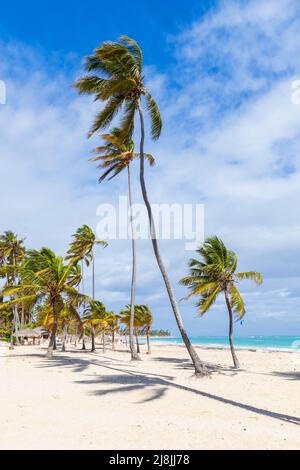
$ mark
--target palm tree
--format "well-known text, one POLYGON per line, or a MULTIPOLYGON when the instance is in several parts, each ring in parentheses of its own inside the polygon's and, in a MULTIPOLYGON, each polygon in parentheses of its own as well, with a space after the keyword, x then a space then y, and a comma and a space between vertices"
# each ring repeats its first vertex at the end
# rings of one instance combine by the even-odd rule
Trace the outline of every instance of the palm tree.
MULTIPOLYGON (((75 240, 70 244, 70 248, 67 253, 66 260, 71 260, 76 263, 81 260, 82 269, 82 273, 84 269, 84 262, 88 267, 92 262, 92 299, 95 300, 95 272, 94 249, 95 245, 100 245, 107 248, 107 242, 101 240, 97 240, 95 234, 92 229, 88 226, 84 224, 82 227, 78 228, 76 232, 73 236, 75 240)), ((95 352, 95 347, 94 328, 92 324, 91 328, 92 344, 91 352, 95 352)), ((82 274, 82 292, 84 295, 84 278, 82 274)), ((83 349, 85 349, 84 334, 84 329, 83 332, 83 349)))
MULTIPOLYGON (((139 329, 143 326, 144 326, 142 315, 142 313, 139 307, 141 307, 139 305, 135 305, 134 318, 133 328, 134 334, 136 340, 136 344, 137 352, 140 353, 139 340, 138 342, 139 329)), ((120 321, 124 324, 129 328, 131 321, 131 307, 130 305, 126 305, 126 307, 120 311, 120 321)))
POLYGON ((146 305, 138 305, 137 308, 139 312, 139 316, 140 320, 141 321, 143 326, 145 326, 147 341, 147 349, 148 349, 147 353, 151 355, 150 335, 151 326, 153 321, 153 316, 148 306, 146 305))
POLYGON ((78 80, 75 84, 80 93, 94 95, 95 99, 106 103, 104 107, 99 111, 89 132, 89 136, 108 127, 116 115, 122 110, 123 114, 120 127, 121 131, 121 138, 127 139, 132 136, 134 128, 134 120, 136 112, 139 114, 141 134, 140 145, 140 181, 143 197, 147 210, 154 253, 165 284, 175 318, 180 332, 194 365, 196 374, 202 376, 208 375, 208 371, 199 358, 186 333, 169 278, 159 251, 151 205, 148 198, 144 175, 144 162, 145 158, 144 147, 145 132, 144 125, 144 119, 141 98, 145 99, 147 109, 150 115, 152 139, 157 139, 161 134, 162 122, 159 109, 154 99, 145 86, 142 68, 142 52, 137 42, 126 36, 121 36, 118 42, 106 42, 96 48, 93 55, 87 57, 85 67, 88 74, 78 80))
POLYGON ((110 317, 109 315, 107 322, 108 322, 108 326, 112 336, 112 349, 114 352, 115 348, 115 332, 119 331, 120 330, 119 321, 119 315, 114 314, 114 312, 109 312, 110 317))
MULTIPOLYGON (((65 303, 64 307, 59 312, 57 324, 57 331, 62 331, 62 351, 65 352, 65 347, 68 329, 69 325, 74 324, 82 326, 82 321, 78 311, 77 304, 73 302, 68 302, 70 303, 65 303)), ((42 304, 38 310, 38 324, 46 328, 50 331, 52 331, 54 324, 54 319, 53 310, 51 307, 50 303, 42 304)))
MULTIPOLYGON (((128 189, 130 212, 130 217, 132 240, 132 268, 131 291, 130 302, 131 308, 131 312, 129 332, 131 357, 132 360, 138 360, 140 359, 135 348, 133 336, 134 336, 134 315, 136 280, 136 251, 135 230, 133 221, 132 206, 132 197, 131 178, 130 165, 134 158, 139 156, 139 154, 134 152, 134 142, 129 136, 128 139, 121 138, 121 130, 115 127, 110 134, 104 134, 101 136, 104 141, 104 145, 95 149, 94 152, 101 154, 90 159, 93 161, 101 161, 97 168, 106 169, 99 179, 99 183, 103 181, 109 176, 109 181, 127 168, 128 189)), ((150 165, 154 164, 155 160, 153 156, 146 154, 146 157, 150 165)))
POLYGON ((14 299, 6 302, 0 305, 0 309, 22 302, 32 302, 33 306, 42 303, 47 303, 51 306, 53 317, 53 325, 47 352, 47 356, 50 360, 53 355, 53 351, 57 330, 59 313, 67 306, 71 311, 74 307, 74 302, 77 305, 86 300, 86 296, 79 294, 76 288, 80 282, 81 278, 81 271, 78 265, 72 263, 64 264, 63 258, 55 254, 50 248, 45 247, 40 250, 29 250, 26 254, 24 263, 21 269, 22 284, 15 286, 4 288, 3 292, 5 296, 18 296, 14 299))
POLYGON ((112 312, 107 312, 105 307, 103 303, 99 301, 90 300, 87 306, 84 311, 83 321, 88 323, 90 325, 92 334, 92 351, 95 351, 95 339, 94 341, 95 333, 95 327, 100 326, 102 331, 103 351, 104 353, 106 349, 105 346, 105 331, 109 324, 112 319, 112 312))
POLYGON ((258 284, 263 283, 262 275, 258 272, 251 271, 245 272, 236 272, 237 264, 237 255, 232 251, 228 250, 222 241, 217 237, 206 238, 208 239, 196 250, 201 259, 192 258, 189 262, 190 272, 189 276, 182 278, 180 283, 188 287, 191 292, 186 298, 194 296, 200 296, 200 300, 197 305, 201 316, 208 311, 220 293, 223 292, 224 294, 229 316, 229 340, 232 357, 235 368, 239 368, 239 363, 234 349, 232 336, 233 334, 233 313, 239 320, 245 315, 245 306, 242 296, 237 287, 236 283, 244 279, 249 279, 254 281, 258 284))
MULTIPOLYGON (((4 232, 0 237, 0 258, 2 269, 6 278, 6 285, 9 286, 14 285, 17 279, 18 273, 18 267, 22 261, 25 254, 24 239, 18 239, 18 236, 13 232, 9 230, 4 232)), ((11 349, 13 346, 13 335, 15 331, 16 342, 19 343, 18 336, 18 330, 20 325, 20 321, 18 311, 18 306, 16 303, 13 307, 13 320, 11 334, 11 349)), ((22 314, 21 328, 25 327, 24 326, 23 321, 23 316, 22 314)), ((22 313, 24 307, 22 305, 22 313)))

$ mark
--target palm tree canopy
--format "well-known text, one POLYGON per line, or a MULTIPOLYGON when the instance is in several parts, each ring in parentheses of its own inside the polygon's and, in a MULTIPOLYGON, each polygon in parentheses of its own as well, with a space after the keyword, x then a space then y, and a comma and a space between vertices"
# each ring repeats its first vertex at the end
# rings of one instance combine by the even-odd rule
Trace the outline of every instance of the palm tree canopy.
MULTIPOLYGON (((145 326, 150 327, 152 323, 153 319, 152 314, 148 306, 146 305, 135 305, 134 322, 134 326, 135 328, 139 328, 145 326)), ((131 325, 130 324, 130 305, 126 305, 126 307, 120 311, 120 321, 127 326, 131 325)))
POLYGON ((196 250, 201 259, 194 258, 189 261, 190 274, 181 279, 180 283, 188 287, 191 293, 185 298, 196 296, 200 296, 200 300, 197 304, 200 315, 203 315, 213 304, 220 293, 225 291, 229 294, 232 308, 238 319, 242 318, 245 313, 245 305, 241 294, 235 284, 240 280, 247 279, 254 280, 257 284, 261 284, 263 280, 261 273, 253 271, 237 273, 237 255, 232 251, 227 249, 224 243, 217 237, 206 238, 208 239, 196 250))
MULTIPOLYGON (((91 158, 90 161, 100 161, 98 168, 105 170, 99 179, 101 183, 106 177, 110 176, 109 180, 113 178, 129 166, 135 157, 139 157, 140 154, 134 152, 134 141, 129 137, 126 139, 122 139, 122 133, 119 128, 115 128, 108 134, 102 134, 101 136, 104 141, 104 145, 98 147, 93 150, 94 153, 101 154, 91 158)), ((144 154, 150 165, 154 165, 155 161, 153 156, 149 154, 144 154)))
POLYGON ((151 125, 151 131, 153 139, 157 139, 161 133, 162 123, 159 109, 155 101, 145 86, 144 79, 142 72, 142 53, 141 49, 136 41, 126 36, 121 36, 118 42, 105 42, 97 48, 91 56, 86 57, 85 68, 88 74, 76 81, 75 86, 81 93, 94 95, 95 99, 106 103, 104 107, 99 111, 89 133, 89 137, 96 132, 107 128, 120 111, 122 115, 120 127, 124 139, 132 136, 134 128, 134 119, 135 113, 138 108, 141 97, 144 97, 147 109, 149 113, 151 125))
POLYGON ((0 277, 6 277, 8 284, 13 284, 18 273, 18 269, 20 264, 24 258, 25 254, 24 239, 18 239, 18 236, 13 232, 9 230, 0 235, 0 277))
POLYGON ((23 243, 25 239, 18 239, 18 236, 13 232, 9 230, 0 235, 0 260, 8 264, 17 264, 17 262, 23 259, 25 252, 25 248, 23 243))
POLYGON ((84 260, 87 266, 89 265, 92 259, 93 255, 93 249, 95 245, 101 245, 106 248, 107 244, 108 243, 102 240, 97 240, 94 232, 88 225, 84 224, 82 227, 78 228, 76 232, 73 236, 74 240, 70 245, 70 247, 67 253, 66 260, 70 260, 76 263, 80 260, 84 260))
POLYGON ((73 305, 81 303, 85 301, 87 297, 79 294, 76 288, 80 282, 81 278, 81 271, 79 266, 72 264, 65 264, 63 258, 55 254, 50 248, 45 247, 40 250, 30 250, 26 253, 25 258, 20 270, 21 283, 16 286, 4 287, 3 292, 4 296, 12 296, 15 298, 0 305, 0 309, 15 304, 31 302, 33 306, 40 303, 55 302, 58 310, 62 310, 67 305, 71 310, 73 305))
POLYGON ((100 325, 104 328, 108 326, 113 317, 113 312, 108 312, 102 302, 89 299, 88 304, 83 313, 83 321, 87 322, 94 325, 100 325))

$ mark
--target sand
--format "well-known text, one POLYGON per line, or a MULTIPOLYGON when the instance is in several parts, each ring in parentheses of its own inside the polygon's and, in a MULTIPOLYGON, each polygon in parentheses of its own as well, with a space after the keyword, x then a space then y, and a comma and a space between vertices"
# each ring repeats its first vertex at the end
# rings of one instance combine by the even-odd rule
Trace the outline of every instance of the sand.
POLYGON ((45 349, 41 346, 20 346, 11 351, 3 344, 0 348, 0 449, 300 449, 300 357, 288 352, 247 351, 243 350, 237 352, 243 368, 237 372, 232 369, 229 350, 198 349, 200 356, 211 365, 212 379, 195 378, 185 350, 177 346, 154 346, 152 357, 142 353, 143 362, 132 363, 128 353, 124 351, 91 353, 74 350, 64 353, 57 351, 52 362, 45 358, 45 349))

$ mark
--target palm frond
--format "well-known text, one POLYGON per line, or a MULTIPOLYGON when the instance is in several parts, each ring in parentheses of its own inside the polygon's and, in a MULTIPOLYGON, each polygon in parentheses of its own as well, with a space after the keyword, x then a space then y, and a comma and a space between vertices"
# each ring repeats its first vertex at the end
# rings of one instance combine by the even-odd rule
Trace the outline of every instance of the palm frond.
POLYGON ((258 284, 262 284, 263 280, 261 273, 253 271, 250 271, 246 272, 240 272, 235 274, 235 277, 240 280, 252 280, 256 282, 258 284))
POLYGON ((231 299, 231 305, 234 312, 237 316, 239 320, 240 319, 244 316, 245 312, 245 307, 243 299, 238 289, 235 285, 232 285, 229 291, 231 299))
POLYGON ((122 105, 122 98, 111 97, 107 102, 104 108, 97 114, 93 124, 89 132, 88 136, 91 137, 94 133, 104 129, 110 124, 113 119, 117 114, 119 112, 122 105))
POLYGON ((152 96, 147 92, 145 95, 146 102, 146 106, 150 116, 151 126, 151 134, 153 139, 156 140, 158 139, 161 133, 162 125, 162 121, 160 112, 157 104, 152 96))

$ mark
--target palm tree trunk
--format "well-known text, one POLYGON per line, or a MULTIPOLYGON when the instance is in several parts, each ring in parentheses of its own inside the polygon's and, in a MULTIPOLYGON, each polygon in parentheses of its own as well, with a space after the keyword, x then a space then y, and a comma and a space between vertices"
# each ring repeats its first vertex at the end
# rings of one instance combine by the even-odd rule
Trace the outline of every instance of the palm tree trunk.
POLYGON ((12 350, 14 349, 14 331, 15 325, 13 320, 11 327, 10 343, 9 349, 12 350))
POLYGON ((112 349, 114 352, 115 348, 115 332, 113 328, 112 330, 112 349))
POLYGON ((106 351, 106 346, 105 331, 103 327, 102 335, 103 349, 103 353, 107 352, 106 351))
MULTIPOLYGON (((21 308, 21 330, 23 330, 25 325, 25 317, 24 312, 25 314, 24 309, 25 311, 24 303, 22 303, 21 308)), ((24 337, 22 334, 21 339, 21 343, 24 344, 24 337)))
POLYGON ((66 350, 65 343, 66 345, 67 333, 67 328, 68 328, 66 324, 63 329, 63 334, 62 347, 62 351, 65 352, 66 350))
POLYGON ((232 310, 227 290, 225 288, 224 293, 229 315, 229 340, 231 352, 232 357, 235 369, 239 369, 240 365, 236 355, 233 343, 233 317, 232 310))
POLYGON ((96 351, 95 344, 95 335, 94 326, 92 323, 91 328, 91 352, 95 352, 96 351))
POLYGON ((136 330, 135 333, 136 343, 137 353, 140 353, 140 348, 138 338, 138 330, 136 330))
POLYGON ((14 329, 15 333, 16 343, 18 345, 20 344, 19 339, 19 332, 18 334, 19 328, 19 322, 18 309, 17 305, 14 305, 13 307, 14 329))
POLYGON ((55 298, 53 301, 52 299, 53 317, 54 321, 53 322, 53 327, 51 332, 49 344, 46 356, 48 359, 52 359, 53 356, 53 352, 54 346, 56 350, 56 334, 57 330, 58 322, 57 308, 55 298))
MULTIPOLYGON (((81 336, 82 338, 82 348, 80 349, 85 350, 86 350, 85 339, 85 330, 83 327, 81 336)), ((79 340, 80 342, 80 337, 79 340)))
POLYGON ((147 328, 146 332, 147 340, 147 346, 148 350, 147 353, 150 354, 151 354, 150 336, 150 328, 147 328))
POLYGON ((135 361, 136 360, 142 360, 138 354, 139 351, 135 349, 134 340, 134 325, 135 303, 136 276, 136 252, 135 231, 133 219, 132 208, 132 197, 131 186, 130 165, 127 166, 128 172, 128 191, 129 197, 130 215, 130 219, 132 239, 132 273, 131 288, 130 311, 130 321, 129 336, 129 340, 131 355, 131 360, 135 361))
MULTIPOLYGON (((18 306, 16 303, 13 307, 14 330, 15 332, 16 344, 19 345, 19 337, 18 333, 19 325, 18 306)), ((13 285, 15 285, 16 281, 16 278, 15 273, 13 273, 12 280, 13 285)), ((14 254, 13 255, 12 261, 14 266, 16 266, 16 258, 14 254)))
POLYGON ((190 341, 184 327, 183 323, 177 304, 170 281, 162 259, 159 251, 151 205, 150 204, 147 193, 144 176, 144 135, 145 137, 143 112, 139 101, 138 103, 138 108, 140 119, 141 134, 140 147, 140 183, 143 197, 147 210, 149 220, 152 243, 155 256, 164 281, 171 305, 179 330, 181 335, 195 368, 195 374, 202 377, 210 375, 209 372, 204 364, 200 359, 196 351, 190 341))

